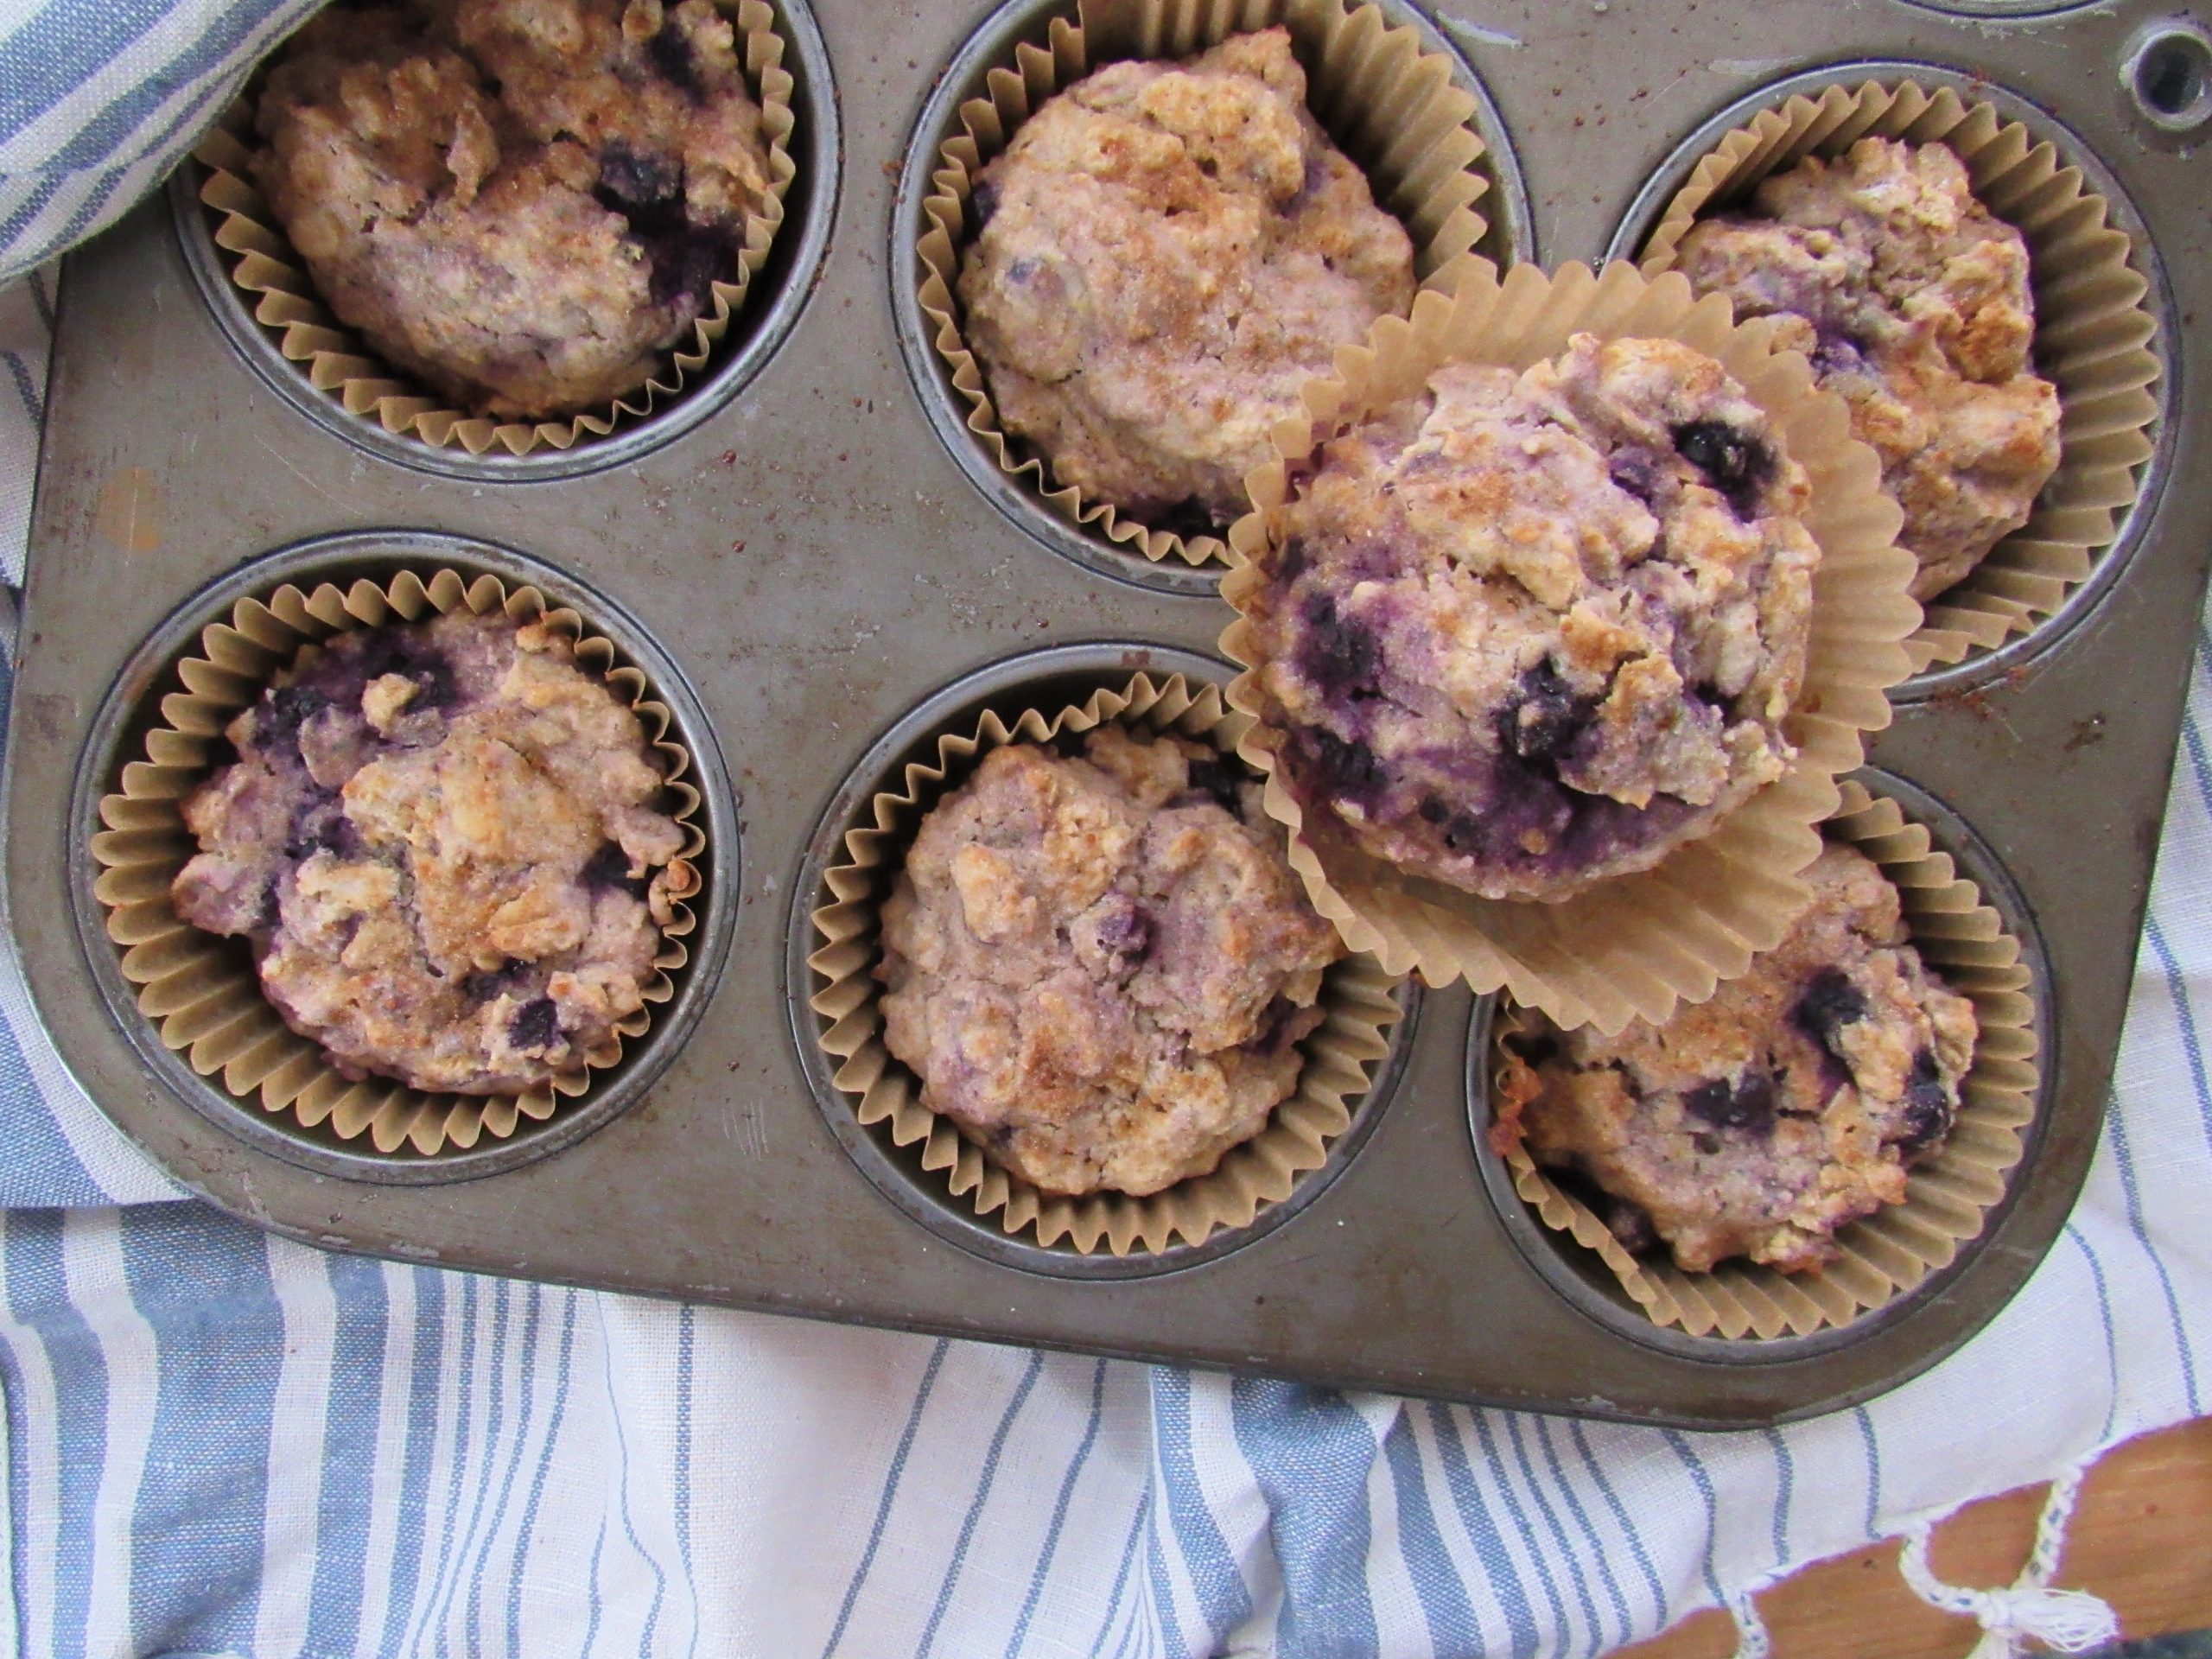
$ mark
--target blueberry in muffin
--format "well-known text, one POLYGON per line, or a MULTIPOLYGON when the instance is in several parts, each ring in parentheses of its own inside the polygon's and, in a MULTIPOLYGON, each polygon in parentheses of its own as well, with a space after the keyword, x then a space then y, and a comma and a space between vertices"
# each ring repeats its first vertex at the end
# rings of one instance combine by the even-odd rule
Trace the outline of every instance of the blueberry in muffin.
POLYGON ((1256 589, 1243 601, 1262 722, 1274 733, 1278 770, 1317 842, 1341 838, 1391 866, 1490 898, 1564 898, 1605 877, 1649 868, 1781 775, 1795 754, 1785 728, 1804 674, 1817 546, 1801 521, 1810 486, 1760 410, 1714 359, 1675 341, 1582 335, 1560 356, 1521 372, 1461 364, 1438 368, 1421 393, 1360 423, 1291 471, 1292 497, 1272 518, 1256 589))
POLYGON ((1243 474, 1269 459, 1273 427, 1300 410, 1299 389, 1381 315, 1402 314, 1414 296, 1412 243, 1397 220, 1375 206, 1365 176, 1334 148, 1305 105, 1306 78, 1282 28, 1230 38, 1190 62, 1116 62, 1044 102, 977 180, 974 201, 981 225, 957 279, 968 340, 983 369, 1002 428, 1046 458, 1056 480, 1155 528, 1187 535, 1216 531, 1244 512, 1243 474))
POLYGON ((636 715, 577 664, 569 641, 540 624, 457 612, 426 623, 346 632, 308 653, 232 721, 226 734, 237 755, 184 800, 183 819, 201 848, 173 883, 178 912, 197 927, 250 940, 264 994, 283 1019, 346 1076, 381 1075, 429 1091, 519 1093, 573 1071, 642 1004, 664 928, 696 879, 682 854, 687 832, 656 805, 664 785, 636 715))
POLYGON ((999 747, 925 817, 882 912, 882 1003, 887 1048, 922 1079, 924 1105, 954 1120, 992 1160, 1046 1192, 1077 1196, 1108 1190, 1143 1197, 1213 1169, 1227 1151, 1255 1135, 1295 1087, 1303 1062, 1298 1045, 1324 1018, 1317 1001, 1324 971, 1342 952, 1332 930, 1309 907, 1242 767, 1201 742, 1105 724, 1065 754, 1025 742, 999 747))
POLYGON ((1633 1024, 1610 1039, 1587 1028, 1562 1032, 1536 1014, 1503 1044, 1493 1141, 1502 1154, 1516 1147, 1588 1195, 1593 1208, 1630 1250, 1668 1247, 1678 1268, 1700 1273, 1734 1256, 1790 1272, 1815 1270, 1834 1259, 1837 1229, 1905 1199, 1908 1168, 1942 1146, 1955 1123, 1979 1032, 1973 1006, 1929 971, 1906 938, 1896 889, 1863 853, 1831 843, 1807 874, 1815 896, 1780 945, 1702 1005, 1686 1005, 1665 1025, 1633 1024))
POLYGON ((391 364, 471 412, 504 418, 542 419, 601 406, 640 387, 712 304, 711 283, 737 276, 746 220, 767 201, 771 182, 760 111, 746 86, 732 22, 710 0, 391 0, 323 10, 283 51, 259 99, 254 175, 330 309, 391 364))
POLYGON ((1746 208, 1704 219, 1681 238, 1675 262, 1700 293, 1726 293, 1739 316, 1783 317, 1782 343, 1807 353, 1822 385, 1847 398, 1854 435, 1877 449, 1886 488, 1906 515, 1899 541, 1921 561, 1912 594, 1929 601, 1963 579, 2001 538, 2024 524, 2060 460, 2058 391, 2031 366, 2035 322, 2028 251, 2019 230, 1993 216, 1972 194, 1964 164, 1949 147, 1867 137, 1833 162, 1815 156, 1761 181, 1746 208))

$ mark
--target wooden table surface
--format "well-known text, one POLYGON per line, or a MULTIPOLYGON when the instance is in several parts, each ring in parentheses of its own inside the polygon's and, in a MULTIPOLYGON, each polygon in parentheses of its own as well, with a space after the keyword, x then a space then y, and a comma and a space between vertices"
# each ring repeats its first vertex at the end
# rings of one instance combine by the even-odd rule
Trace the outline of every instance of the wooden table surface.
MULTIPOLYGON (((2108 1455, 2088 1477, 2056 1584, 2090 1590, 2113 1604, 2130 1639, 2212 1628, 2212 1417, 2138 1439, 2108 1455)), ((1758 1603, 1772 1633, 1776 1659, 1963 1659, 1979 1634, 1972 1620, 1936 1611, 1915 1598, 1898 1575, 1894 1541, 1821 1563, 1761 1594, 1758 1603)), ((2046 1489, 2030 1487, 1975 1504, 1939 1527, 1930 1560, 1942 1582, 1984 1589, 2011 1584, 2026 1560, 2046 1489)), ((1729 1659, 1738 1643, 1733 1623, 1724 1611, 1701 1612, 1651 1642, 1620 1650, 1618 1659, 1729 1659)))

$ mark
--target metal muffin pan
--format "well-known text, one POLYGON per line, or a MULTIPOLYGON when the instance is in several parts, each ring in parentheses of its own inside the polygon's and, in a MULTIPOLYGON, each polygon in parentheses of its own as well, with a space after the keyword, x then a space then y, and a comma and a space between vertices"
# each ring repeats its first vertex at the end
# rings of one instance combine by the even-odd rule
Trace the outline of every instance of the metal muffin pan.
MULTIPOLYGON (((812 107, 840 123, 844 174, 807 185, 833 208, 823 262, 741 390, 585 476, 456 475, 346 441, 275 386, 200 287, 174 215, 155 203, 72 258, 65 270, 8 768, 6 897, 35 1003, 73 1074, 125 1130, 183 1183, 257 1224, 320 1245, 645 1294, 1369 1388, 1687 1426, 1765 1424, 1859 1401, 1921 1370, 1980 1328, 2020 1286, 2062 1228, 2096 1144, 2162 817, 2212 539, 2212 416, 2199 389, 2202 334, 2172 340, 2164 467, 2148 480, 2134 553, 2073 626, 2002 675, 1906 702, 1871 759, 1954 809, 2011 874, 2046 950, 2055 1059, 2037 1141, 1993 1224, 1932 1291, 1810 1351, 1778 1343, 1688 1353, 1600 1317, 1537 1264, 1485 1185, 1469 1120, 1467 1040, 1475 1001, 1457 987, 1432 992, 1332 1177, 1223 1253, 1109 1282, 1033 1270, 887 1197, 817 1101, 791 1011, 809 858, 840 790, 880 741, 947 688, 1043 649, 1084 642, 1212 658, 1224 613, 1211 594, 1156 592, 1059 556, 980 491, 939 436, 907 369, 893 299, 912 258, 899 183, 937 79, 989 17, 985 8, 939 0, 893 38, 866 0, 815 0, 832 79, 814 81, 812 107), (110 1003, 76 922, 84 866, 72 791, 106 755, 103 704, 143 692, 147 642, 188 598, 255 556, 321 536, 431 530, 523 551, 597 596, 689 684, 723 756, 743 862, 716 872, 731 943, 696 1026, 634 1103, 556 1154, 480 1179, 414 1185, 362 1181, 281 1157, 194 1103, 110 1003)), ((2212 307, 2212 243, 2196 165, 2126 95, 2122 58, 2164 5, 2116 0, 2018 22, 1955 17, 1902 1, 1778 0, 1750 35, 1738 10, 1684 0, 1449 0, 1427 10, 1484 79, 1527 186, 1532 236, 1548 260, 1599 258, 1648 178, 1711 114, 1788 75, 1833 64, 1900 60, 1969 70, 2065 120, 2135 203, 2187 330, 2212 307)))

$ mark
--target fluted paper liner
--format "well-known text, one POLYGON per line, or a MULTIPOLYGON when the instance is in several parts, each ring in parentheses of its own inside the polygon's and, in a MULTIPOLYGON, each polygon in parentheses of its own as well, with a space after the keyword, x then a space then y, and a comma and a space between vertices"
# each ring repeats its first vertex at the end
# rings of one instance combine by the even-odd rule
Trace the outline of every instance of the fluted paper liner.
POLYGON ((350 415, 376 421, 389 433, 480 455, 497 446, 518 457, 542 448, 562 450, 609 435, 623 419, 641 420, 678 397, 728 334, 780 229, 796 166, 790 153, 794 79, 783 65, 785 46, 766 0, 741 0, 734 9, 747 81, 762 111, 762 132, 768 146, 769 195, 759 213, 747 215, 739 265, 728 280, 712 283, 712 312, 695 321, 690 348, 674 350, 644 386, 598 410, 563 419, 500 421, 448 407, 442 397, 381 361, 374 348, 331 314, 251 175, 250 163, 256 144, 253 96, 243 97, 227 111, 193 154, 206 172, 199 200, 217 216, 213 239, 229 255, 231 280, 247 296, 251 311, 318 391, 331 394, 350 415))
POLYGON ((1909 644, 1916 671, 1992 650, 2055 613, 2113 542, 2153 454, 2158 402, 2151 389, 2160 377, 2146 278, 2130 265, 2131 241, 2076 167, 2064 165, 2055 143, 1945 86, 1931 93, 1910 80, 1831 87, 1815 98, 1797 93, 1730 132, 1704 157, 1671 201, 1639 257, 1647 274, 1673 269, 1678 242, 1703 213, 1739 206, 1760 180, 1814 155, 1834 158, 1866 136, 1948 144, 1963 161, 1974 194, 1994 215, 2019 229, 2028 246, 2036 320, 2031 366, 2060 391, 2061 461, 2027 524, 2001 540, 1961 582, 1929 603, 1925 625, 1909 644))
MULTIPOLYGON (((1954 1129, 1942 1149, 1909 1171, 1905 1200, 1839 1230, 1840 1258, 1823 1270, 1792 1274, 1736 1258, 1703 1274, 1684 1272, 1661 1248, 1644 1258, 1630 1254, 1586 1204, 1560 1190, 1518 1144, 1499 1150, 1519 1195, 1545 1224, 1599 1256, 1630 1300, 1656 1324, 1700 1336, 1767 1338, 1841 1325, 1914 1288, 1980 1233, 2023 1154, 2024 1131, 2033 1118, 2039 1083, 2035 988, 2018 941, 1922 825, 1910 820, 1897 802, 1848 780, 1829 832, 1871 857, 1898 889, 1912 943, 1931 970, 1974 1004, 1980 1029, 1954 1129)), ((1497 1042, 1524 1028, 1513 1010, 1501 1004, 1487 1066, 1495 1099, 1497 1042)))
POLYGON ((426 577, 406 570, 383 585, 360 579, 343 589, 327 582, 307 593, 289 582, 264 597, 245 599, 200 633, 200 648, 162 680, 161 721, 146 736, 142 756, 124 765, 118 791, 103 797, 91 850, 100 869, 94 888, 140 1007, 168 1048, 183 1053, 195 1072, 219 1082, 244 1110, 290 1116, 307 1129, 326 1126, 342 1142, 366 1137, 378 1153, 430 1154, 512 1135, 524 1120, 543 1121, 591 1086, 591 1072, 612 1067, 651 1024, 651 1007, 671 998, 696 919, 684 902, 701 885, 696 861, 706 847, 688 754, 644 676, 570 608, 550 608, 538 589, 438 568, 426 577), (342 632, 417 620, 460 609, 540 622, 574 640, 578 663, 598 672, 638 716, 667 781, 668 808, 686 831, 686 845, 669 866, 675 916, 664 929, 643 1008, 619 1022, 615 1033, 544 1088, 514 1096, 425 1092, 375 1075, 353 1081, 326 1060, 317 1043, 290 1030, 263 994, 253 964, 236 940, 205 931, 181 918, 171 898, 171 883, 199 848, 181 818, 181 799, 209 775, 226 725, 308 646, 342 632))
POLYGON ((880 956, 878 912, 924 815, 971 773, 982 753, 1011 742, 1048 743, 1059 733, 1082 734, 1106 721, 1183 735, 1231 753, 1243 718, 1225 711, 1218 689, 1139 674, 1119 690, 1103 689, 1050 716, 1028 708, 1010 724, 990 710, 970 732, 940 737, 935 763, 908 764, 899 791, 876 793, 862 823, 845 835, 846 861, 828 870, 824 884, 832 900, 812 912, 812 925, 826 943, 808 959, 818 982, 810 1005, 821 1021, 821 1046, 838 1064, 834 1080, 864 1126, 885 1126, 896 1146, 917 1149, 923 1169, 1010 1236, 1030 1231, 1038 1243, 1084 1254, 1156 1252, 1247 1225, 1325 1162, 1331 1145, 1347 1130, 1390 1046, 1389 1029, 1402 1017, 1395 982, 1370 960, 1349 956, 1326 969, 1319 999, 1326 1018, 1300 1046, 1306 1058, 1295 1091, 1278 1105, 1261 1133, 1226 1153, 1217 1168, 1143 1198, 1108 1192, 1078 1198, 1047 1194, 990 1161, 954 1121, 923 1105, 918 1079, 885 1047, 875 967, 880 956))
POLYGON ((1809 892, 1798 876, 1819 853, 1819 826, 1837 804, 1837 778, 1861 765, 1865 734, 1889 724, 1888 690, 1909 672, 1904 642, 1921 620, 1908 591, 1914 563, 1894 542, 1900 511, 1880 490, 1874 452, 1850 437, 1842 399, 1816 390, 1803 357, 1771 347, 1772 322, 1734 323, 1725 298, 1694 299, 1679 274, 1649 280, 1627 264, 1564 266, 1554 276, 1522 265, 1501 278, 1481 262, 1452 295, 1421 295, 1410 319, 1378 321, 1366 346, 1339 353, 1337 375, 1308 384, 1311 424, 1287 421, 1275 435, 1281 459, 1249 478, 1255 510, 1230 529, 1233 567, 1221 594, 1240 613, 1220 638, 1223 652, 1244 667, 1227 693, 1233 708, 1258 716, 1257 651, 1243 609, 1265 578, 1260 564, 1288 493, 1287 466, 1375 412, 1418 393, 1438 365, 1463 361, 1521 368, 1559 354, 1573 334, 1675 339, 1718 358, 1771 420, 1774 435, 1808 473, 1813 493, 1803 522, 1819 544, 1804 687, 1786 728, 1798 757, 1783 777, 1649 871, 1612 877, 1558 902, 1489 899, 1395 869, 1359 850, 1321 817, 1311 827, 1274 767, 1280 735, 1255 720, 1238 745, 1241 756, 1267 773, 1267 810, 1291 830, 1291 858, 1315 904, 1354 950, 1372 951, 1393 974, 1417 969, 1431 985, 1462 977, 1478 993, 1503 988, 1565 1025, 1617 1030, 1633 1017, 1663 1020, 1680 997, 1699 1001, 1777 941, 1809 892))
POLYGON ((1336 145, 1365 172, 1376 204, 1404 223, 1414 242, 1415 274, 1426 284, 1448 283, 1484 238, 1489 223, 1474 205, 1491 187, 1478 163, 1487 149, 1471 125, 1478 102, 1452 81, 1452 60, 1426 48, 1412 27, 1389 25, 1376 5, 1334 0, 1077 0, 1075 19, 1054 17, 1045 45, 1020 44, 1012 63, 989 71, 988 96, 961 104, 958 131, 943 140, 924 209, 918 302, 957 395, 969 407, 967 426, 1004 471, 1033 490, 1059 515, 1156 563, 1177 557, 1195 568, 1225 558, 1222 538, 1153 529, 1052 479, 1045 462, 1001 430, 982 367, 965 342, 956 284, 968 231, 973 180, 1035 109, 1059 90, 1111 60, 1189 59, 1236 34, 1287 26, 1308 78, 1308 107, 1336 145))

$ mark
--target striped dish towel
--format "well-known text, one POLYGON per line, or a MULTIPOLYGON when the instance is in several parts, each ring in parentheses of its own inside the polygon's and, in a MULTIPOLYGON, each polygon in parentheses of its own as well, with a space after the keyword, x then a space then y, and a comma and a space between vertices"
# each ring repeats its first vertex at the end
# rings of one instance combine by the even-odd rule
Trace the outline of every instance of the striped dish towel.
MULTIPOLYGON (((2212 1178, 2212 1093, 2198 1033, 2212 1006, 2212 770, 2201 734, 2212 690, 2200 666, 2109 1126, 2078 1212, 2031 1285, 1985 1334, 1933 1372, 1862 1408, 1774 1432, 1702 1436, 1418 1403, 744 1315, 324 1255, 255 1232, 179 1195, 75 1090, 32 1020, 10 945, 0 967, 0 1382, 7 1396, 0 1649, 40 1656, 702 1655, 817 1656, 1548 1656, 1601 1653, 1806 1561, 1897 1533, 1962 1501, 2063 1471, 2127 1436, 2204 1410, 2196 1347, 2212 1341, 2212 1245, 2193 1218, 2212 1178)), ((0 0, 0 271, 16 275, 106 220, 151 183, 309 0, 0 0)), ((45 272, 0 289, 0 570, 19 582, 54 292, 45 272)))

